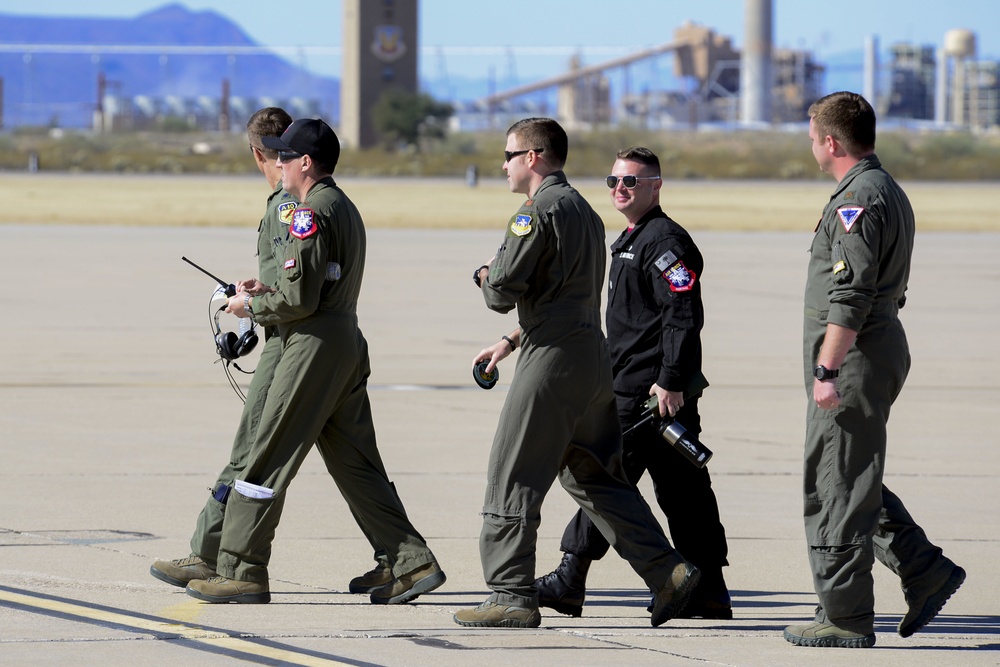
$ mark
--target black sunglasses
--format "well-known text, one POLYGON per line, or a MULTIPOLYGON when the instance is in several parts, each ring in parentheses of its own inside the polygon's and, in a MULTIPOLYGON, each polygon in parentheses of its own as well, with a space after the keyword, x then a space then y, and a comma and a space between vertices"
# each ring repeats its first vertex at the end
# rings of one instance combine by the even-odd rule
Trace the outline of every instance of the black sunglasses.
POLYGON ((281 162, 289 162, 303 157, 303 155, 299 153, 292 151, 278 151, 278 157, 281 162))
POLYGON ((625 175, 620 178, 610 174, 606 179, 607 186, 611 189, 615 188, 620 180, 627 189, 632 189, 636 187, 638 180, 657 180, 661 178, 660 176, 640 177, 633 175, 625 175))
POLYGON ((537 153, 542 153, 544 149, 538 148, 529 149, 514 151, 504 151, 505 162, 509 162, 515 157, 526 154, 533 149, 537 153))

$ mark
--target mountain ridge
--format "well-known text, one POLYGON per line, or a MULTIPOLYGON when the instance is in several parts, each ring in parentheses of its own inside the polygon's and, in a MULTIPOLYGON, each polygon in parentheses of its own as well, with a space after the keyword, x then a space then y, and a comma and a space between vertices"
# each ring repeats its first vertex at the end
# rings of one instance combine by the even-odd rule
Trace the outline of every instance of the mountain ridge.
POLYGON ((150 53, 145 47, 155 46, 208 47, 260 47, 231 20, 212 10, 191 11, 179 3, 170 3, 131 18, 51 17, 0 13, 0 43, 7 47, 0 55, 0 75, 3 79, 3 104, 4 126, 45 125, 72 128, 89 128, 97 105, 98 78, 103 74, 107 83, 107 93, 130 102, 138 98, 162 102, 159 113, 169 115, 182 110, 176 100, 201 100, 201 107, 210 107, 209 99, 218 104, 224 80, 229 82, 230 96, 248 99, 248 106, 283 103, 314 112, 335 123, 339 112, 340 83, 336 78, 315 75, 262 48, 260 54, 150 53), (143 53, 130 53, 114 48, 102 53, 100 46, 144 46, 143 53), (63 52, 50 46, 80 47, 79 51, 63 52), (175 102, 172 108, 165 104, 168 97, 175 102), (25 46, 20 52, 14 46, 25 46))

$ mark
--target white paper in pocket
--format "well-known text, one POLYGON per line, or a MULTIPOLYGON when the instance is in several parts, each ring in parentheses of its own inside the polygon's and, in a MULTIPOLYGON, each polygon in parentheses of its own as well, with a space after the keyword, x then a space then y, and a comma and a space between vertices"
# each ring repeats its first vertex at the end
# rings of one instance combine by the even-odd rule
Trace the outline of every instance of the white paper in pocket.
POLYGON ((235 480, 234 488, 239 493, 249 498, 262 499, 268 499, 274 496, 273 490, 268 488, 240 480, 235 480))

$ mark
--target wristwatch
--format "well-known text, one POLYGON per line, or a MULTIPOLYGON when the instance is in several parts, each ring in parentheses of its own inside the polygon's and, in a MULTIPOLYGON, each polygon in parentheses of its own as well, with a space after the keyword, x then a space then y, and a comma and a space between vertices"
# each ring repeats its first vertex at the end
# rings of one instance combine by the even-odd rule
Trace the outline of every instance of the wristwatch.
POLYGON ((829 369, 822 365, 816 365, 813 370, 813 374, 815 378, 821 381, 830 380, 837 378, 839 374, 839 369, 829 369))
POLYGON ((473 281, 477 287, 481 287, 481 281, 480 272, 484 269, 489 269, 488 265, 483 265, 474 270, 473 276, 473 281))

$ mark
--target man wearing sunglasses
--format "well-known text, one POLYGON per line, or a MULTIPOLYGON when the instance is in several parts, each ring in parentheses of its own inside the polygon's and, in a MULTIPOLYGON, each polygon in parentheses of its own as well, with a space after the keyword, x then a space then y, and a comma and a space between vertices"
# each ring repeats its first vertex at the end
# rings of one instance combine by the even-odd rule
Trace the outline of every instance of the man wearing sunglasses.
POLYGON ((276 327, 282 349, 262 411, 248 462, 237 476, 226 503, 216 566, 217 577, 189 582, 187 594, 207 602, 269 603, 268 565, 273 537, 283 509, 287 489, 314 442, 351 511, 376 549, 385 553, 393 578, 369 594, 372 604, 401 604, 442 585, 446 578, 424 540, 410 522, 383 465, 377 446, 367 388, 370 367, 367 343, 358 326, 357 306, 365 265, 366 233, 359 211, 331 177, 340 156, 339 139, 323 120, 301 119, 291 123, 280 137, 263 137, 263 146, 276 151, 284 188, 300 203, 293 211, 274 289, 256 294, 241 290, 229 300, 227 310, 241 317, 253 317, 260 325, 276 327))
POLYGON ((520 327, 474 357, 473 365, 486 360, 488 373, 517 347, 520 352, 490 454, 480 547, 484 576, 493 594, 479 607, 457 611, 453 619, 460 625, 478 627, 539 627, 539 601, 534 582, 536 536, 543 499, 556 478, 654 592, 651 624, 658 627, 681 611, 700 573, 671 546, 642 497, 626 477, 621 458, 621 436, 612 389, 611 361, 599 318, 606 256, 604 224, 583 197, 568 184, 563 170, 568 150, 567 134, 553 119, 533 118, 516 122, 508 131, 503 164, 511 191, 528 197, 508 223, 503 243, 490 263, 476 270, 473 277, 490 309, 506 314, 516 306, 520 327))
MULTIPOLYGON (((721 569, 727 564, 727 541, 707 468, 697 468, 666 443, 649 422, 629 432, 639 421, 649 396, 657 397, 659 414, 672 416, 692 434, 701 433, 698 400, 706 383, 701 372, 702 354, 700 334, 704 321, 701 288, 704 262, 699 250, 685 229, 665 214, 659 204, 662 181, 658 157, 647 148, 634 147, 619 152, 607 181, 613 204, 629 224, 612 245, 606 321, 618 415, 622 427, 624 468, 630 482, 636 483, 647 470, 653 482, 657 501, 667 517, 671 537, 677 550, 701 571, 701 580, 678 617, 732 619, 731 600, 721 569)), ((561 544, 564 557, 555 571, 536 580, 540 604, 573 616, 581 616, 588 572, 592 561, 602 558, 608 552, 609 544, 587 514, 578 511, 565 529, 561 544)))
MULTIPOLYGON (((184 588, 193 580, 216 578, 216 560, 218 556, 227 502, 237 477, 254 455, 251 449, 282 347, 277 326, 264 327, 265 344, 255 368, 232 447, 229 462, 220 474, 199 516, 191 540, 191 556, 170 561, 156 561, 150 568, 151 574, 159 580, 184 588)), ((268 107, 254 112, 247 124, 249 147, 256 164, 272 189, 265 216, 260 222, 257 247, 259 277, 235 283, 238 290, 256 296, 275 291, 290 239, 289 227, 299 201, 283 187, 280 156, 291 162, 290 153, 263 146, 263 137, 278 138, 292 123, 292 119, 282 108, 268 107)), ((348 586, 351 593, 370 593, 393 580, 388 557, 364 523, 359 521, 359 526, 374 548, 377 565, 371 571, 352 579, 348 586)))

